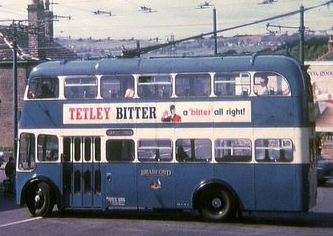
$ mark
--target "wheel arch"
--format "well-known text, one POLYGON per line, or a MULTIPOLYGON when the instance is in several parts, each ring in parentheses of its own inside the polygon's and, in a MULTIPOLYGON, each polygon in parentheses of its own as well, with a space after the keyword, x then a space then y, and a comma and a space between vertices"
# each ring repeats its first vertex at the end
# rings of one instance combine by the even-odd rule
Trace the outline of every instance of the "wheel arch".
POLYGON ((57 187, 51 179, 45 176, 35 176, 35 177, 26 182, 22 189, 21 194, 20 200, 20 204, 21 206, 25 204, 26 203, 27 195, 28 193, 29 195, 29 188, 32 186, 34 186, 39 183, 44 182, 48 184, 51 188, 52 193, 51 193, 54 198, 55 196, 55 203, 59 205, 61 203, 60 192, 59 188, 57 187))
POLYGON ((232 187, 231 185, 224 181, 220 179, 209 179, 211 180, 202 181, 196 188, 193 194, 193 197, 192 201, 193 205, 193 209, 198 209, 200 205, 200 199, 202 195, 204 192, 209 190, 210 189, 218 188, 223 189, 229 192, 232 196, 233 197, 236 209, 238 210, 242 208, 242 205, 240 200, 236 192, 232 187))

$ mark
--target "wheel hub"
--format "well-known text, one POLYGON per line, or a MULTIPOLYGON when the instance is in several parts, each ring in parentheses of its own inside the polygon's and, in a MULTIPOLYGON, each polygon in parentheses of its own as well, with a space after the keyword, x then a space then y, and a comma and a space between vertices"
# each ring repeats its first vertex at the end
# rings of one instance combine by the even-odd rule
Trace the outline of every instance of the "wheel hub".
POLYGON ((214 198, 212 201, 212 206, 216 209, 221 207, 222 206, 222 202, 221 199, 217 198, 214 198))

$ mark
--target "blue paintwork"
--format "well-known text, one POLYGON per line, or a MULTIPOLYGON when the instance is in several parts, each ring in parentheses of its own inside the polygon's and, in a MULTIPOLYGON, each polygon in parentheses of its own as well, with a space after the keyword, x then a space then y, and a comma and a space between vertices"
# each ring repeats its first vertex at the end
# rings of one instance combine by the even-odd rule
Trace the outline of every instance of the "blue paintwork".
MULTIPOLYGON (((81 182, 81 192, 73 193, 73 180, 70 193, 59 198, 63 207, 68 208, 78 207, 93 208, 169 208, 192 209, 194 196, 203 181, 218 180, 227 184, 237 197, 241 210, 256 211, 307 211, 309 206, 308 197, 310 190, 309 182, 310 168, 309 164, 279 164, 247 163, 241 164, 199 163, 85 163, 59 165, 61 164, 38 164, 34 172, 17 172, 17 202, 21 203, 21 188, 33 178, 46 177, 59 189, 60 197, 63 192, 63 168, 73 174, 77 169, 81 174, 87 171, 94 174, 96 170, 101 170, 101 193, 86 193, 82 190, 83 182, 81 182), (143 175, 144 170, 170 171, 168 175, 161 173, 143 175), (152 187, 152 183, 157 183, 157 188, 152 187)), ((196 72, 227 71, 274 71, 283 75, 289 80, 292 92, 292 97, 256 97, 214 98, 214 101, 251 101, 252 113, 252 123, 200 123, 122 124, 91 124, 63 125, 62 105, 68 103, 74 104, 83 102, 73 100, 69 101, 58 100, 42 101, 24 101, 19 127, 23 129, 54 128, 58 129, 67 128, 125 128, 210 127, 309 127, 308 115, 305 84, 303 72, 298 62, 288 56, 253 56, 218 58, 146 59, 119 59, 92 61, 52 62, 43 63, 33 70, 29 77, 69 75, 123 74, 196 72)), ((189 102, 185 98, 171 99, 147 100, 141 99, 140 102, 189 102)), ((105 102, 119 104, 121 100, 94 100, 84 100, 85 103, 105 102)), ((91 181, 94 190, 94 175, 92 174, 91 181)), ((211 101, 212 98, 199 99, 202 101, 211 101)), ((195 102, 196 98, 190 100, 195 102)))
MULTIPOLYGON (((115 209, 119 208, 144 209, 158 208, 179 209, 191 209, 193 205, 193 196, 203 181, 216 180, 222 181, 233 190, 238 199, 240 209, 248 211, 293 211, 300 212, 307 211, 309 204, 308 200, 309 186, 308 180, 310 165, 252 164, 219 164, 153 163, 138 163, 134 164, 126 163, 110 163, 106 164, 98 164, 102 172, 102 194, 84 193, 83 188, 84 183, 81 181, 81 191, 73 194, 73 184, 71 195, 64 195, 64 208, 108 208, 115 209), (144 170, 151 170, 170 171, 169 177, 162 174, 142 176, 144 170), (155 189, 150 186, 154 180, 159 180, 160 188, 155 189), (107 178, 111 175, 111 179, 107 178)), ((40 164, 34 172, 19 172, 18 186, 22 186, 38 172, 37 178, 47 177, 56 186, 61 186, 61 176, 62 170, 61 165, 53 164, 40 164)), ((86 164, 74 164, 74 169, 78 168, 83 170, 97 168, 96 165, 86 164)), ((17 202, 21 204, 21 189, 17 187, 17 202)), ((94 182, 92 178, 92 185, 94 190, 94 182)), ((62 194, 62 189, 58 190, 62 194)))

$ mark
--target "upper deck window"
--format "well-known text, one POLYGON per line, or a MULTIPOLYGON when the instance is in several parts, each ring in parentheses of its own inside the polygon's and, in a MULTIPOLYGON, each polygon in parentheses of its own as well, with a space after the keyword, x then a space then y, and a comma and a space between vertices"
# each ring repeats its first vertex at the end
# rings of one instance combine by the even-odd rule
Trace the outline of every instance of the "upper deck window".
POLYGON ((57 77, 47 77, 43 78, 32 78, 29 83, 28 95, 26 96, 30 99, 41 99, 54 98, 58 98, 59 94, 59 81, 57 77))
POLYGON ((101 96, 106 99, 113 98, 133 97, 134 95, 134 80, 133 76, 129 75, 121 75, 119 76, 103 76, 101 79, 101 96))
POLYGON ((211 78, 209 74, 178 74, 176 77, 176 95, 180 97, 208 97, 211 93, 211 78))
POLYGON ((83 76, 79 77, 68 77, 65 79, 65 83, 64 92, 66 98, 74 99, 83 98, 96 98, 97 96, 97 78, 94 76, 83 76))
POLYGON ((290 87, 286 79, 282 76, 278 74, 271 72, 259 72, 261 73, 256 73, 254 77, 254 93, 259 96, 269 96, 273 95, 278 96, 290 96, 291 92, 290 87))
POLYGON ((170 97, 171 95, 172 89, 171 76, 169 75, 154 75, 152 76, 140 76, 138 82, 138 96, 143 98, 152 97, 150 98, 165 97, 170 97))
POLYGON ((250 78, 249 74, 245 73, 216 73, 214 77, 214 83, 215 85, 214 92, 216 96, 247 96, 250 92, 250 78))

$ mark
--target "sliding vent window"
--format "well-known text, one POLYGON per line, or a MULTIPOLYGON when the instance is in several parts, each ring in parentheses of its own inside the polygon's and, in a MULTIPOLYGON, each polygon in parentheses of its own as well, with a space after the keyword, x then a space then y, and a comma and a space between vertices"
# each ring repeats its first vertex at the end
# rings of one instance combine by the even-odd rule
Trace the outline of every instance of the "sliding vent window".
POLYGON ((81 77, 67 77, 65 80, 65 87, 64 89, 65 97, 69 99, 81 99, 96 98, 97 96, 97 87, 98 89, 97 82, 97 78, 94 76, 83 76, 81 77))
POLYGON ((211 78, 209 74, 178 74, 176 77, 176 95, 179 97, 208 97, 211 93, 211 78))
POLYGON ((249 74, 243 73, 216 73, 214 77, 214 82, 215 86, 214 91, 215 95, 220 97, 227 96, 248 96, 250 92, 250 78, 249 74))
POLYGON ((178 162, 210 162, 212 157, 211 150, 212 147, 211 142, 209 139, 178 139, 176 142, 176 158, 178 162))
POLYGON ((146 140, 139 140, 138 145, 138 157, 140 161, 145 162, 166 161, 171 161, 173 157, 172 154, 172 144, 171 140, 159 139, 148 139, 146 140))
POLYGON ((139 77, 138 86, 138 96, 142 98, 166 98, 171 96, 172 91, 172 87, 171 76, 169 75, 154 75, 150 76, 141 76, 139 77))
POLYGON ((293 144, 291 140, 289 139, 257 139, 255 142, 255 153, 256 161, 261 162, 291 162, 293 159, 293 144))
POLYGON ((251 140, 247 139, 219 139, 215 141, 215 158, 217 162, 247 162, 251 161, 252 156, 251 151, 251 140))
POLYGON ((103 98, 110 99, 115 99, 127 97, 133 97, 134 95, 134 77, 130 75, 121 75, 117 76, 103 76, 101 79, 101 95, 103 98))

